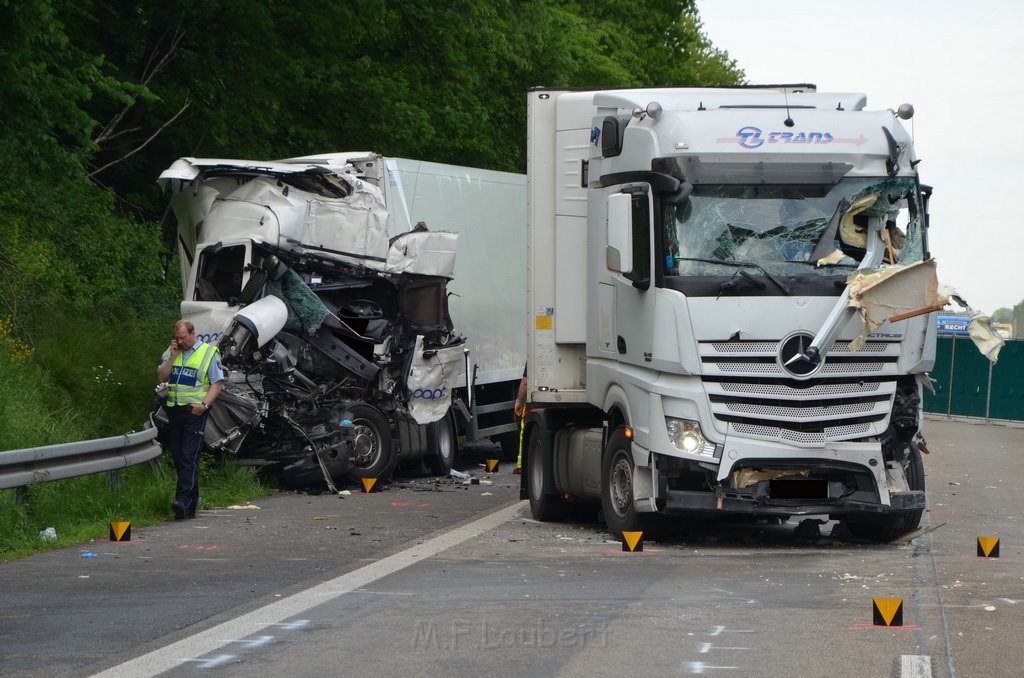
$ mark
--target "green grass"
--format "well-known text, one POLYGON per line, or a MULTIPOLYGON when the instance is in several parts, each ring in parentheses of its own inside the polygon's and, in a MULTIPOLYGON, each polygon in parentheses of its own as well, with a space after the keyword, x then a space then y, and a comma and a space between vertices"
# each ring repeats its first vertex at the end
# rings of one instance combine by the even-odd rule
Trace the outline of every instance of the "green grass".
POLYGON ((50 410, 63 409, 69 403, 76 415, 85 439, 100 438, 142 429, 151 410, 157 378, 156 369, 171 332, 175 317, 167 315, 131 323, 114 323, 100 324, 89 317, 65 316, 41 320, 37 326, 36 352, 33 359, 44 371, 52 387, 47 393, 50 410))
MULTIPOLYGON (((110 521, 130 521, 133 527, 142 527, 161 523, 173 517, 170 507, 175 485, 175 473, 168 455, 162 455, 155 466, 145 464, 120 471, 114 484, 108 473, 58 481, 39 483, 20 490, 0 490, 0 563, 41 551, 109 537, 110 521), (58 535, 57 541, 48 542, 41 539, 40 532, 52 526, 58 535)), ((205 457, 201 465, 200 486, 202 495, 200 509, 229 505, 274 492, 273 488, 263 483, 251 467, 240 466, 229 460, 216 463, 205 457)))
POLYGON ((3 424, 0 428, 0 450, 18 449, 78 440, 81 432, 77 416, 70 411, 68 400, 57 406, 60 399, 47 382, 45 371, 33 361, 13 360, 7 343, 0 339, 0 420, 3 424))

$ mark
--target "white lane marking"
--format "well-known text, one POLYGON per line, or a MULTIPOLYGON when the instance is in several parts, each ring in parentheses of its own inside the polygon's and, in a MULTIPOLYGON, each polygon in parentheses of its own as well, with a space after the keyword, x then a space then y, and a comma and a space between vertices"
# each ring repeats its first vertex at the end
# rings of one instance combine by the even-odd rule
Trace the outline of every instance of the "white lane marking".
POLYGON ((281 599, 266 606, 94 675, 98 678, 121 678, 149 677, 178 667, 182 663, 212 652, 224 646, 224 637, 246 637, 365 586, 471 539, 512 519, 527 502, 523 500, 420 544, 286 598, 281 599))
POLYGON ((725 626, 717 625, 711 628, 713 629, 705 635, 712 636, 718 636, 724 633, 753 633, 753 630, 737 629, 727 629, 725 626))
POLYGON ((898 678, 931 678, 932 674, 931 667, 931 657, 927 655, 901 655, 899 658, 899 669, 898 678))
POLYGON ((256 638, 248 639, 231 639, 222 641, 226 644, 229 643, 237 643, 249 648, 256 648, 266 644, 274 640, 276 637, 269 635, 264 635, 256 638))
POLYGON ((698 653, 705 654, 710 652, 713 650, 717 651, 721 650, 744 651, 748 651, 752 649, 749 647, 738 647, 716 646, 711 643, 700 643, 698 646, 698 653))
POLYGON ((740 667, 732 666, 723 666, 709 665, 702 662, 695 662, 691 661, 684 664, 690 674, 703 674, 708 671, 721 670, 739 670, 740 667))
POLYGON ((191 658, 185 659, 180 659, 179 662, 194 662, 198 668, 204 669, 215 668, 230 662, 236 658, 236 655, 226 654, 222 654, 215 657, 204 659, 195 659, 191 658))

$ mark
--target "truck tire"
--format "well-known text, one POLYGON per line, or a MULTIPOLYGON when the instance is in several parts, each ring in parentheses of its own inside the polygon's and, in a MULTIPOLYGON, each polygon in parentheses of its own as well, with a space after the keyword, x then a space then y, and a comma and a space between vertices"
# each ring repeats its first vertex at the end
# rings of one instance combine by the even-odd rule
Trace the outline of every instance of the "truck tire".
POLYGON ((362 478, 376 478, 382 481, 390 479, 398 460, 398 455, 393 443, 388 421, 380 411, 368 404, 356 404, 349 409, 349 417, 352 421, 355 432, 355 437, 351 468, 349 472, 350 477, 357 481, 362 478))
POLYGON ((554 486, 554 479, 551 456, 545 449, 539 431, 535 428, 530 431, 527 446, 528 453, 526 457, 524 471, 527 475, 527 486, 531 511, 534 519, 543 522, 554 522, 564 520, 568 513, 568 506, 554 486))
POLYGON ((453 466, 455 458, 458 452, 458 438, 452 414, 449 410, 443 418, 429 425, 428 432, 428 452, 425 457, 425 461, 431 473, 437 476, 448 476, 453 466))
MULTIPOLYGON (((910 445, 907 463, 903 469, 907 477, 909 489, 925 491, 925 474, 922 455, 917 445, 910 445)), ((905 532, 917 529, 923 516, 924 509, 916 509, 905 514, 905 532)))
POLYGON ((634 484, 633 477, 634 465, 630 441, 626 436, 624 427, 619 427, 611 435, 605 448, 602 460, 602 477, 601 504, 605 522, 610 533, 616 538, 621 538, 624 531, 644 531, 649 525, 649 516, 636 512, 634 505, 634 484))
MULTIPOLYGON (((915 529, 919 526, 924 510, 917 509, 908 511, 878 516, 853 516, 845 520, 846 526, 850 533, 859 538, 882 543, 889 542, 915 529)), ((903 466, 909 489, 925 491, 925 476, 923 462, 920 450, 914 445, 909 445, 906 461, 903 466)))

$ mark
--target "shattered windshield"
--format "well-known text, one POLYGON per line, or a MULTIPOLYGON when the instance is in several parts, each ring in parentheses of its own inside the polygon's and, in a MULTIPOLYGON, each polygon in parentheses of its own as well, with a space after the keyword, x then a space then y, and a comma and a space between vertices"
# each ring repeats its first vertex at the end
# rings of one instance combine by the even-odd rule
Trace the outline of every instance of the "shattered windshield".
POLYGON ((917 203, 914 183, 906 179, 848 178, 834 184, 759 185, 741 184, 698 184, 686 204, 665 207, 665 275, 670 276, 730 276, 742 268, 742 275, 826 275, 847 274, 860 264, 867 242, 867 226, 869 217, 881 217, 885 226, 882 233, 886 248, 885 263, 908 264, 923 257, 921 210, 917 203))

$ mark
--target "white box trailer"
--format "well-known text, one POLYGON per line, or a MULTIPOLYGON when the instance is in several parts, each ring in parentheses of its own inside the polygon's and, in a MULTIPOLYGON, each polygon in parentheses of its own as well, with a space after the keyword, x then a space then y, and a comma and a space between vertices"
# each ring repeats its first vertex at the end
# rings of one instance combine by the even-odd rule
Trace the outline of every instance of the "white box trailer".
POLYGON ((418 223, 459 233, 454 277, 449 286, 449 309, 457 331, 466 337, 469 354, 468 389, 463 388, 457 405, 462 410, 466 440, 474 441, 490 437, 501 443, 507 457, 518 445, 517 426, 510 412, 526 362, 526 175, 397 158, 385 158, 386 178, 384 189, 389 211, 398 219, 405 217, 398 230, 409 230, 418 223))
POLYGON ((460 432, 472 440, 514 433, 513 400, 525 363, 525 176, 357 152, 318 155, 275 161, 182 158, 160 175, 177 215, 183 290, 182 317, 193 321, 201 340, 220 344, 229 372, 228 383, 207 429, 207 443, 258 463, 278 465, 295 484, 315 483, 317 478, 387 476, 398 463, 426 461, 435 472, 445 473, 451 466, 460 432))

